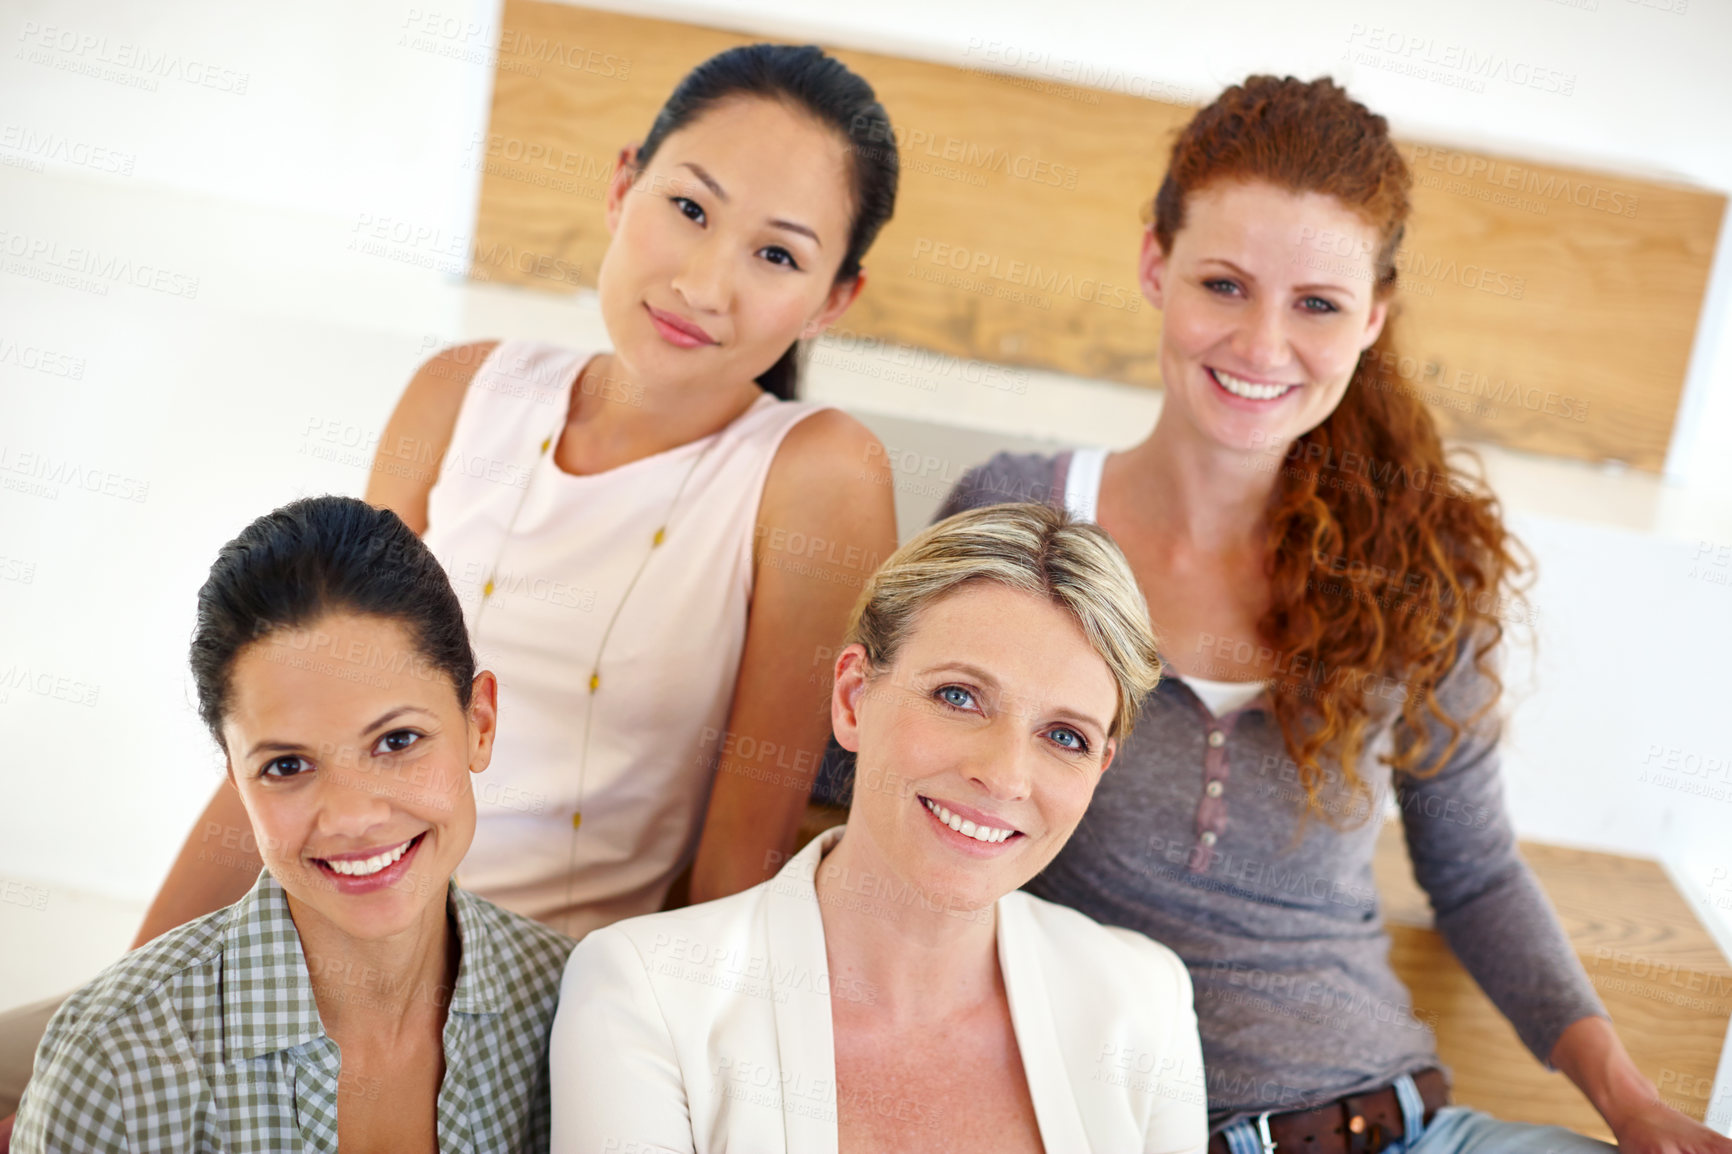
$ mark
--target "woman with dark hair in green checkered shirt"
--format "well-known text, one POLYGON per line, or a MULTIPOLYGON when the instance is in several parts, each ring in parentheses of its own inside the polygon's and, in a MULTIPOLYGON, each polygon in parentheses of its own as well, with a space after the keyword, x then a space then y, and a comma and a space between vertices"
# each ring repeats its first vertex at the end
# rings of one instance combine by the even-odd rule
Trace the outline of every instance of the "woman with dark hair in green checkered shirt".
POLYGON ((200 594, 191 659, 202 716, 221 747, 267 866, 245 898, 141 946, 76 993, 52 1018, 18 1114, 14 1151, 374 1151, 546 1151, 548 1140, 547 1041, 570 939, 461 890, 450 881, 474 834, 475 804, 469 776, 488 767, 496 727, 496 678, 476 668, 459 603, 435 557, 395 514, 349 497, 302 499, 257 520, 221 551, 200 594))

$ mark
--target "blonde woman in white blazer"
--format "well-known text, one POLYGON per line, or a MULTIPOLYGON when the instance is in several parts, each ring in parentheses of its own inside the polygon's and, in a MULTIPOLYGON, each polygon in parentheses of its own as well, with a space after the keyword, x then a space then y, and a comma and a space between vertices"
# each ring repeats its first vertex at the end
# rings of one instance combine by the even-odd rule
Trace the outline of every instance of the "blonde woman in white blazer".
POLYGON ((550 1050, 554 1154, 665 1152, 764 1154, 949 1151, 1162 1154, 1205 1150, 1207 1131, 1201 1056, 1187 970, 1165 946, 1018 891, 1069 838, 1160 670, 1144 604, 1121 554, 1099 528, 1038 504, 973 509, 930 527, 896 552, 866 585, 836 665, 831 707, 836 740, 858 756, 850 820, 807 845, 769 882, 717 902, 631 919, 591 933, 571 954, 550 1050))

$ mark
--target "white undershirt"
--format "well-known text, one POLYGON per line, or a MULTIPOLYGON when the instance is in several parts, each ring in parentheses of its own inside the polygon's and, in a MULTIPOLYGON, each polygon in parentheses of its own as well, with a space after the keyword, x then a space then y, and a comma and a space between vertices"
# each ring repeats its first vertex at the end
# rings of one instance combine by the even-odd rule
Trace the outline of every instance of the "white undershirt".
POLYGON ((1218 681, 1183 675, 1173 674, 1192 690, 1213 715, 1219 717, 1241 708, 1262 693, 1267 681, 1218 681))
MULTIPOLYGON (((1067 511, 1079 519, 1098 522, 1099 496, 1107 448, 1089 447, 1073 450, 1066 480, 1064 502, 1067 511)), ((1267 685, 1266 681, 1219 681, 1191 676, 1172 674, 1188 686, 1211 712, 1218 717, 1243 707, 1258 696, 1267 685)))
POLYGON ((1091 522, 1098 521, 1098 501, 1107 449, 1098 447, 1074 449, 1067 475, 1064 500, 1066 509, 1075 517, 1091 522))

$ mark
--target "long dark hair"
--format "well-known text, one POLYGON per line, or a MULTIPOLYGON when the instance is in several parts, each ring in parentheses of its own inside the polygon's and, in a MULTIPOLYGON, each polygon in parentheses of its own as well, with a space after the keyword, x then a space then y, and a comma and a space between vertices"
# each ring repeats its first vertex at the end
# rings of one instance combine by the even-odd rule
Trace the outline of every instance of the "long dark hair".
POLYGON ((459 602, 442 567, 422 540, 393 512, 355 498, 332 495, 300 499, 256 519, 220 550, 199 593, 190 662, 197 690, 200 715, 220 747, 223 743, 221 725, 230 703, 232 667, 242 649, 278 630, 309 626, 330 613, 344 612, 388 618, 403 625, 413 638, 419 658, 450 677, 462 707, 469 707, 476 663, 459 602))
MULTIPOLYGON (((724 99, 743 96, 779 100, 812 116, 844 137, 851 146, 853 220, 847 248, 836 277, 837 284, 859 275, 862 258, 893 211, 899 176, 899 160, 888 116, 869 83, 817 47, 758 43, 735 47, 704 61, 682 79, 657 115, 637 154, 638 166, 647 165, 667 136, 691 123, 724 99)), ((801 347, 797 341, 757 381, 767 391, 785 401, 796 397, 801 347)))

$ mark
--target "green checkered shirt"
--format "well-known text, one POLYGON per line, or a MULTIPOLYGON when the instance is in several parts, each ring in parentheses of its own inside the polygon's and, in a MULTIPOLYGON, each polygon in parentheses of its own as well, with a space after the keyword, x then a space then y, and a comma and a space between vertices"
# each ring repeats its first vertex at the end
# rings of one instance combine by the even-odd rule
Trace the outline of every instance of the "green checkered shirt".
MULTIPOLYGON (((335 1152, 340 1098, 379 1091, 358 1078, 342 1078, 339 1048, 323 1029, 301 945, 284 892, 267 870, 244 899, 161 936, 123 958, 73 995, 51 1019, 20 1107, 11 1147, 16 1154, 125 1151, 335 1152)), ((549 1140, 548 1041, 571 939, 452 885, 448 890, 462 949, 443 1034, 446 1070, 437 1101, 437 1133, 441 1152, 547 1151, 549 1140)))

